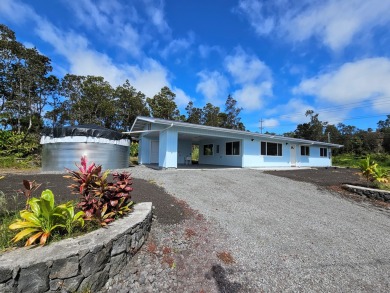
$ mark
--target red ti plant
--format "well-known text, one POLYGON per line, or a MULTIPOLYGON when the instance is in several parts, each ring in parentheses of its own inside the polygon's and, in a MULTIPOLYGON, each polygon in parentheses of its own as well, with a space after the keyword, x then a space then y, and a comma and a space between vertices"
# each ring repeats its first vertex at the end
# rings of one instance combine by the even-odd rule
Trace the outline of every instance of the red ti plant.
POLYGON ((113 176, 114 182, 108 182, 107 178, 109 174, 109 169, 103 173, 101 165, 96 166, 94 163, 88 166, 86 158, 82 157, 80 166, 76 165, 79 169, 75 171, 67 170, 71 175, 64 177, 73 179, 76 182, 70 186, 74 193, 80 194, 81 198, 78 207, 85 212, 85 218, 88 220, 98 220, 103 227, 117 218, 130 212, 132 204, 130 193, 132 191, 130 174, 126 173, 114 173, 113 176))
POLYGON ((131 211, 130 207, 134 203, 129 200, 131 199, 130 192, 134 189, 131 187, 132 183, 132 179, 129 173, 125 172, 121 173, 113 172, 113 178, 114 182, 108 184, 108 188, 105 196, 110 203, 111 206, 116 215, 123 216, 131 211))
POLYGON ((34 181, 24 180, 23 181, 24 190, 20 190, 17 192, 22 192, 26 197, 26 203, 25 210, 28 210, 29 208, 29 201, 31 197, 33 192, 39 188, 42 184, 39 184, 34 181))

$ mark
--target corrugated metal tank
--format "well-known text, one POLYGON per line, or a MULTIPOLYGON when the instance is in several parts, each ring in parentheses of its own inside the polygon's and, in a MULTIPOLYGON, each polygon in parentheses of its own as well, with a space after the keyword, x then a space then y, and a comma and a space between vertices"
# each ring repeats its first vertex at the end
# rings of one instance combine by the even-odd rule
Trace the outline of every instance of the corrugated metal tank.
POLYGON ((80 164, 80 160, 82 156, 86 156, 88 163, 94 163, 98 165, 102 165, 103 170, 110 169, 127 168, 129 165, 130 140, 125 138, 121 133, 94 125, 80 125, 71 127, 59 127, 44 130, 41 137, 42 151, 42 171, 65 171, 65 167, 72 170, 76 168, 75 163, 80 164))

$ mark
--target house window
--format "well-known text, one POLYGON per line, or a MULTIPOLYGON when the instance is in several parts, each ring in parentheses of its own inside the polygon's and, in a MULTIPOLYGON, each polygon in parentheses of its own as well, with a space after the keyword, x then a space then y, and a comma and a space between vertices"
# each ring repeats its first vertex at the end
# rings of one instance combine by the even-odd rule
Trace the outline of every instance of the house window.
POLYGON ((310 150, 309 146, 301 146, 301 155, 304 156, 309 156, 310 154, 310 150))
POLYGON ((261 155, 274 156, 282 156, 282 144, 278 143, 265 142, 261 142, 261 155))
POLYGON ((320 148, 320 157, 327 157, 327 148, 320 148))
POLYGON ((204 145, 204 148, 203 155, 207 156, 212 155, 213 155, 213 144, 206 144, 208 145, 204 145))
POLYGON ((226 155, 240 155, 240 145, 239 141, 234 141, 236 142, 227 142, 226 145, 226 155))

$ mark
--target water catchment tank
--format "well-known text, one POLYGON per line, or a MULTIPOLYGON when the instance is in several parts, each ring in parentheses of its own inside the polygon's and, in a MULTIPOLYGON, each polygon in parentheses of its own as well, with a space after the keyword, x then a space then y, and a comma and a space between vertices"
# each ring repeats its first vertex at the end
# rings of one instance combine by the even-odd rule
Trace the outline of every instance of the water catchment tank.
POLYGON ((130 140, 124 137, 121 133, 95 125, 77 125, 79 126, 58 127, 47 129, 43 131, 40 143, 42 144, 42 171, 65 171, 65 167, 72 170, 76 168, 75 163, 80 164, 80 160, 82 156, 86 156, 88 165, 93 162, 98 165, 102 165, 102 170, 122 168, 127 168, 129 165, 129 160, 130 140))

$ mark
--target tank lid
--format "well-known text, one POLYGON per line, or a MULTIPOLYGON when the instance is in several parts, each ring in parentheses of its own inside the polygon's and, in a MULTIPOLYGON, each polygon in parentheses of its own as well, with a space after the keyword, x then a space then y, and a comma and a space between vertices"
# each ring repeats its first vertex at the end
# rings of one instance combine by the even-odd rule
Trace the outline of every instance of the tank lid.
POLYGON ((73 136, 82 136, 93 137, 104 138, 114 140, 119 140, 127 137, 119 132, 102 127, 97 125, 89 124, 85 124, 83 125, 71 126, 59 127, 49 128, 45 128, 42 132, 42 136, 48 136, 56 138, 62 137, 73 136))

